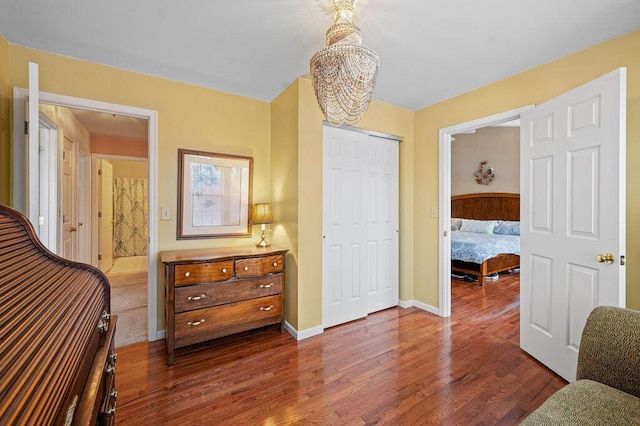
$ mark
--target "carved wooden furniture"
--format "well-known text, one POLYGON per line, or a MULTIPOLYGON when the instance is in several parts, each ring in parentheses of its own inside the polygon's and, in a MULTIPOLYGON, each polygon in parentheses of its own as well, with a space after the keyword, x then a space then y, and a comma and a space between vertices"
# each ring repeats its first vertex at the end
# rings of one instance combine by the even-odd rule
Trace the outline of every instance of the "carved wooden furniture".
POLYGON ((51 253, 41 244, 28 220, 21 213, 0 204, 0 424, 69 425, 112 424, 115 412, 115 354, 113 350, 116 316, 110 316, 110 289, 108 281, 101 271, 91 266, 66 260, 51 253))
MULTIPOLYGON (((497 220, 520 221, 520 194, 506 193, 477 193, 451 196, 451 217, 480 220, 497 220)), ((456 260, 452 260, 451 270, 455 272, 477 276, 480 285, 484 285, 487 276, 520 267, 520 256, 515 254, 502 254, 484 261, 480 264, 456 260)))
POLYGON ((174 361, 174 349, 220 337, 268 325, 279 323, 282 333, 284 324, 285 257, 287 250, 276 246, 261 248, 252 246, 248 247, 220 248, 161 252, 160 257, 165 266, 166 312, 166 336, 169 366, 174 361))

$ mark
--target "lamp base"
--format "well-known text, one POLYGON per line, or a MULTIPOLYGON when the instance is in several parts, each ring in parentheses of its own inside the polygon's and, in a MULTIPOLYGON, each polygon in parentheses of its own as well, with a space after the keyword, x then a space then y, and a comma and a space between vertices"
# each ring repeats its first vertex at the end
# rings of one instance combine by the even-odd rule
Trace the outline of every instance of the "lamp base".
POLYGON ((266 241, 265 232, 263 231, 261 235, 261 239, 260 242, 255 246, 258 247, 268 247, 271 245, 270 243, 266 241))

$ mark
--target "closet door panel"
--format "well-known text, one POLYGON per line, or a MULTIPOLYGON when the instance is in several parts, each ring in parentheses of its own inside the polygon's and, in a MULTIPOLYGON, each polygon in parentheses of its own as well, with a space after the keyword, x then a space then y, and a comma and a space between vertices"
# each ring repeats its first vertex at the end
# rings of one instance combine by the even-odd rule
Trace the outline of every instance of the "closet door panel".
POLYGON ((323 324, 325 328, 363 317, 371 312, 397 305, 398 295, 398 142, 371 136, 365 133, 338 128, 324 127, 323 167, 323 324))

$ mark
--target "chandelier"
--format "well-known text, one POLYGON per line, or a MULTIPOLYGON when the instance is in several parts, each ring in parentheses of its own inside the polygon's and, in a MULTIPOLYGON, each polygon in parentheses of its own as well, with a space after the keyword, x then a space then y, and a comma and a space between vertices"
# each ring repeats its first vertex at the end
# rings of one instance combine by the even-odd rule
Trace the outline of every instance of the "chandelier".
POLYGON ((353 23, 353 0, 333 0, 335 11, 335 23, 328 28, 326 35, 327 47, 316 53, 310 60, 310 72, 315 93, 320 107, 326 119, 333 125, 338 126, 344 123, 351 125, 356 124, 362 117, 368 108, 375 86, 379 65, 379 58, 376 52, 362 45, 362 39, 359 28, 353 23))

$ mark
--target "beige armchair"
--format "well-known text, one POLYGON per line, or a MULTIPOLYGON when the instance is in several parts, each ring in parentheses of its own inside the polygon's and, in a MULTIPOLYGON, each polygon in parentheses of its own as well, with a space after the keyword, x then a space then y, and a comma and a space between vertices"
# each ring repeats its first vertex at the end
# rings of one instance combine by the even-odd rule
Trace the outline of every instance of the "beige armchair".
POLYGON ((558 391, 522 422, 521 425, 640 425, 640 311, 606 306, 602 306, 594 309, 588 318, 582 336, 578 359, 577 380, 558 391))

